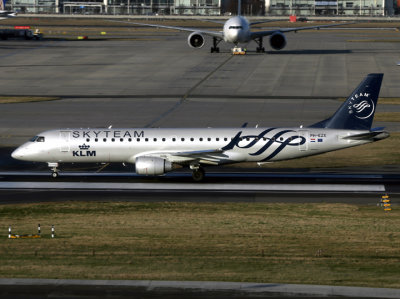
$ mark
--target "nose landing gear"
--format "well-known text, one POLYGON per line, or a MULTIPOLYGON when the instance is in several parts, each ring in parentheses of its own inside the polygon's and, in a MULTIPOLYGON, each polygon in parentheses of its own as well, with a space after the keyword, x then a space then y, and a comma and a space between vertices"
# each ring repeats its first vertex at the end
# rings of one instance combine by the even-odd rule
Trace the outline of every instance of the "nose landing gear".
POLYGON ((58 163, 49 162, 48 165, 48 167, 50 167, 52 171, 51 177, 52 176, 53 178, 57 178, 59 175, 59 170, 57 169, 58 165, 58 163))

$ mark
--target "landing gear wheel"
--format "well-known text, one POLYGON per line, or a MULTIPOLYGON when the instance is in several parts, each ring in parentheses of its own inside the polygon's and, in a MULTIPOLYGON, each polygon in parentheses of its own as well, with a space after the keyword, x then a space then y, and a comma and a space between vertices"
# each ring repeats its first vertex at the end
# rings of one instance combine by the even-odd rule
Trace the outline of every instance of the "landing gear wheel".
POLYGON ((58 172, 52 172, 51 176, 54 178, 58 178, 59 174, 58 172))
POLYGON ((192 173, 192 177, 194 181, 199 182, 203 180, 205 175, 205 173, 203 169, 201 168, 199 168, 195 170, 192 173))
POLYGON ((217 47, 217 46, 221 40, 222 39, 218 39, 215 37, 213 37, 213 46, 211 48, 211 53, 219 53, 220 51, 219 47, 217 47))

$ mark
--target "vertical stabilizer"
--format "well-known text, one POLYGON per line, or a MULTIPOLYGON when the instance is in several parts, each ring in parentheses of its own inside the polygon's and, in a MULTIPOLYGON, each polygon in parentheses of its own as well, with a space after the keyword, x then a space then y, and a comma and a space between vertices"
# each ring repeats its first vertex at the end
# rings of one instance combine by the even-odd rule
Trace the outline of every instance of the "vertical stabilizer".
POLYGON ((6 0, 0 0, 0 10, 5 10, 5 6, 6 0))
POLYGON ((379 73, 380 74, 368 74, 365 78, 340 107, 333 116, 325 120, 309 126, 315 128, 347 129, 356 130, 370 130, 373 120, 382 81, 384 75, 379 73))

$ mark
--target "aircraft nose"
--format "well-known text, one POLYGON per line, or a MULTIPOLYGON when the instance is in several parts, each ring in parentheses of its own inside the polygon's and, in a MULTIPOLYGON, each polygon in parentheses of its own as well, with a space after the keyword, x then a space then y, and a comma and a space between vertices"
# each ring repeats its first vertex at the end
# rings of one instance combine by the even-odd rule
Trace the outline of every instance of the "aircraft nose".
POLYGON ((24 149, 20 147, 18 148, 12 152, 11 157, 12 155, 12 158, 16 159, 20 159, 24 157, 24 149))

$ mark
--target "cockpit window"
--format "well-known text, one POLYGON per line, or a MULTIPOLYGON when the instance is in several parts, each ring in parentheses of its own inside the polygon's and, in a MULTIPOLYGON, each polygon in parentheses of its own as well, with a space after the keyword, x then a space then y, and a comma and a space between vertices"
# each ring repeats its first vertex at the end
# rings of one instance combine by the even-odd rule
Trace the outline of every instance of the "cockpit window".
POLYGON ((243 27, 241 26, 230 26, 229 29, 243 29, 243 27))
POLYGON ((29 141, 34 142, 43 142, 45 141, 45 137, 43 136, 36 136, 34 137, 29 141))
POLYGON ((37 140, 38 136, 36 136, 30 139, 31 142, 35 142, 37 140))

